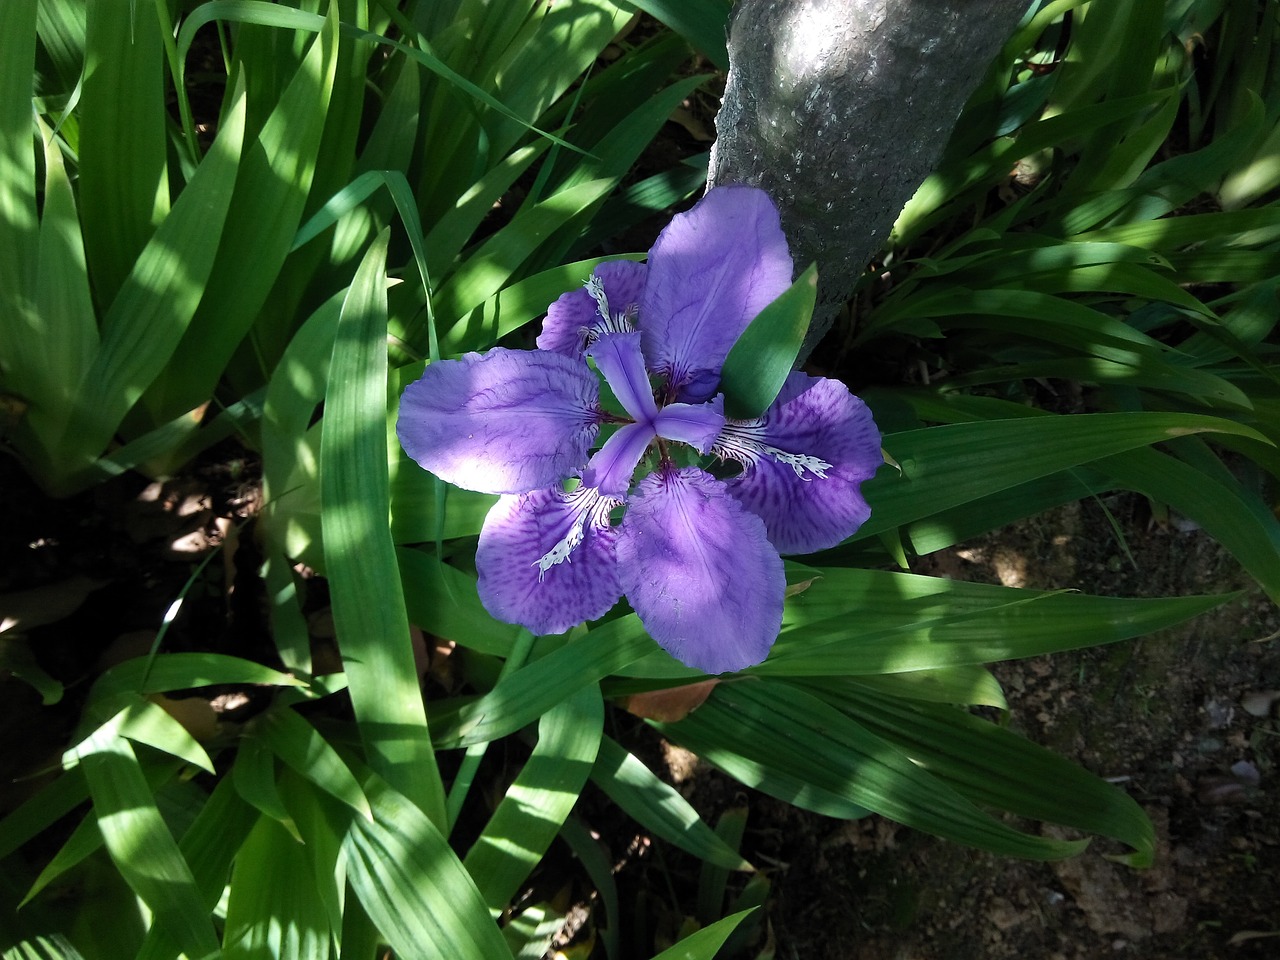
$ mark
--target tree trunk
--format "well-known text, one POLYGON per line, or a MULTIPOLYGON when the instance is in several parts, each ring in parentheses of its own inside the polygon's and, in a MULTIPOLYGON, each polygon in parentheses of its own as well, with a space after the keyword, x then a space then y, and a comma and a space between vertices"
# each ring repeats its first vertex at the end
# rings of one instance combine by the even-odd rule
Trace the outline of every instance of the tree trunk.
POLYGON ((819 299, 802 357, 826 334, 868 261, 884 243, 899 212, 937 162, 960 111, 1026 9, 1028 0, 737 0, 731 19, 728 46, 731 64, 710 162, 709 184, 743 182, 763 187, 776 200, 798 270, 815 260, 819 269, 819 299))

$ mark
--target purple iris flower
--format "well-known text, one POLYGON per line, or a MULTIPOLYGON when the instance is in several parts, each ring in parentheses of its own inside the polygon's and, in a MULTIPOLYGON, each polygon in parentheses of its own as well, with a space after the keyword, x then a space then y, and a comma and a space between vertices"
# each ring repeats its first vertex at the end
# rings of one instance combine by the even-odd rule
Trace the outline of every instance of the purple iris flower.
POLYGON ((859 487, 882 463, 879 433, 866 406, 838 382, 793 371, 764 415, 746 421, 726 418, 719 373, 731 347, 757 314, 790 285, 793 267, 776 209, 765 192, 746 186, 716 187, 662 231, 644 264, 622 260, 599 265, 585 285, 551 304, 535 351, 495 349, 433 364, 403 394, 397 429, 402 448, 421 466, 460 488, 502 495, 485 519, 476 554, 479 596, 492 615, 540 634, 558 633, 604 614, 624 595, 652 637, 679 661, 708 673, 734 671, 764 660, 780 629, 786 583, 780 553, 806 553, 834 546, 854 532, 871 514, 859 487), (716 461, 738 468, 737 474, 721 479, 699 465, 716 461), (624 413, 608 412, 601 403, 600 375, 624 413), (596 449, 602 427, 612 430, 596 449))

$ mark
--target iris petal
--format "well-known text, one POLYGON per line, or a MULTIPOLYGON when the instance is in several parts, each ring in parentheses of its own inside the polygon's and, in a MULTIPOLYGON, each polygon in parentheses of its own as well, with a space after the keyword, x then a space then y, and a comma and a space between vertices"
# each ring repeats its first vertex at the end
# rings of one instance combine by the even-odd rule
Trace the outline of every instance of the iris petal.
POLYGON ((655 435, 652 427, 647 424, 632 423, 619 428, 592 457, 583 473, 583 484, 601 491, 604 495, 621 499, 625 497, 636 467, 655 435))
POLYGON ((748 186, 723 186, 708 192, 692 209, 673 218, 650 251, 649 270, 641 307, 643 345, 650 370, 667 378, 680 401, 704 401, 716 391, 721 367, 730 349, 754 317, 791 284, 792 262, 776 209, 766 192, 748 186))
POLYGON ((545 351, 519 351, 496 348, 486 353, 429 364, 421 378, 407 387, 402 396, 396 432, 403 448, 419 465, 458 487, 484 493, 519 493, 546 487, 577 473, 584 466, 598 430, 598 382, 585 361, 545 351))
POLYGON ((718 394, 712 401, 701 404, 674 403, 666 405, 658 414, 654 422, 654 429, 663 438, 690 444, 703 454, 708 452, 725 425, 723 410, 724 397, 718 394))
POLYGON ((615 503, 584 487, 565 495, 558 486, 523 495, 502 497, 487 515, 479 540, 476 555, 479 595, 486 609, 498 619, 523 625, 536 634, 560 634, 581 622, 600 617, 610 609, 620 596, 615 559, 616 532, 608 524, 608 510, 615 503))
POLYGON ((602 337, 588 351, 618 400, 629 415, 637 421, 647 423, 652 421, 658 410, 652 391, 640 346, 640 334, 636 332, 608 334, 602 337))
POLYGON ((564 294, 551 304, 536 342, 539 348, 572 356, 580 356, 591 339, 603 329, 624 329, 615 318, 634 318, 643 291, 647 269, 644 263, 622 260, 598 264, 591 277, 600 282, 609 315, 608 320, 602 315, 599 303, 584 286, 564 294))
POLYGON ((781 554, 807 553, 832 547, 853 534, 871 514, 859 487, 872 476, 883 461, 880 435, 868 408, 840 382, 796 372, 790 374, 775 402, 755 424, 729 424, 714 451, 744 461, 745 470, 725 483, 730 493, 765 523, 770 540, 781 554), (768 449, 747 451, 751 445, 768 449))
POLYGON ((741 669, 764 660, 780 629, 785 589, 784 565, 768 541, 763 523, 728 495, 722 483, 698 468, 666 467, 640 482, 619 530, 617 554, 621 587, 651 636, 678 661, 711 674, 741 669))

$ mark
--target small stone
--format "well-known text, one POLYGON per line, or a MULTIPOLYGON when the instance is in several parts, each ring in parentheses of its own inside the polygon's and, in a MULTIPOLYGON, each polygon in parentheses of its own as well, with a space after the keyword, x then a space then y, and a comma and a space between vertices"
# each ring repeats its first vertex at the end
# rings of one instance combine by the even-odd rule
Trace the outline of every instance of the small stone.
POLYGON ((1241 706, 1244 711, 1253 717, 1264 718, 1268 717, 1280 696, 1280 691, 1272 690, 1265 690, 1261 691, 1255 691, 1245 695, 1241 701, 1241 706))
POLYGON ((1239 780, 1246 785, 1255 787, 1259 785, 1261 777, 1258 769, 1252 762, 1241 760, 1232 765, 1231 770, 1232 774, 1239 780))

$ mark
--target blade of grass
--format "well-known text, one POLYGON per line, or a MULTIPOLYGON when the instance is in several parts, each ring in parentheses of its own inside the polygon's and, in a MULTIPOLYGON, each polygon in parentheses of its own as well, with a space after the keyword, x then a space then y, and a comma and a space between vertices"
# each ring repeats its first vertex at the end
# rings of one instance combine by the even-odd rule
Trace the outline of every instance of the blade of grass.
POLYGON ((1189 434, 1215 432, 1260 438, 1253 429, 1224 419, 1186 414, 1122 413, 1033 418, 946 425, 886 436, 885 445, 902 467, 901 475, 884 472, 863 486, 863 493, 875 507, 872 517, 851 539, 858 540, 1049 474, 1131 449, 1189 434))
POLYGON ((1008 660, 1120 641, 1178 624, 1230 600, 1232 595, 1221 596, 1132 599, 1025 590, 882 571, 822 568, 821 578, 802 594, 791 599, 784 612, 784 629, 768 661, 751 670, 761 675, 794 676, 831 674, 835 663, 843 675, 884 674, 1008 660))
POLYGON ((606 854, 602 844, 575 815, 571 814, 561 827, 560 834, 578 859, 599 897, 604 909, 604 922, 596 924, 605 949, 605 957, 609 960, 617 960, 621 957, 619 929, 621 918, 617 885, 614 875, 614 865, 606 854))
POLYGON ((0 369, 0 386, 22 396, 28 389, 22 380, 22 371, 40 368, 34 347, 41 324, 33 305, 37 224, 35 152, 32 148, 32 82, 36 49, 37 0, 14 0, 0 5, 0 308, 6 316, 6 322, 0 324, 0 354, 8 359, 0 369))
POLYGON ((272 751, 297 773, 348 806, 360 816, 371 818, 372 812, 356 778, 338 754, 312 725, 291 709, 271 710, 259 723, 259 734, 272 751))
POLYGON ((728 70, 729 64, 726 40, 729 3, 716 0, 634 0, 634 5, 652 16, 678 33, 722 70, 728 70))

